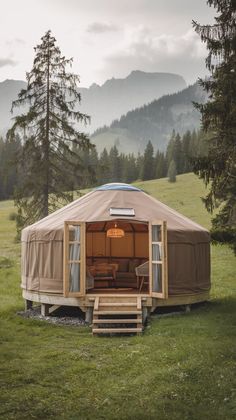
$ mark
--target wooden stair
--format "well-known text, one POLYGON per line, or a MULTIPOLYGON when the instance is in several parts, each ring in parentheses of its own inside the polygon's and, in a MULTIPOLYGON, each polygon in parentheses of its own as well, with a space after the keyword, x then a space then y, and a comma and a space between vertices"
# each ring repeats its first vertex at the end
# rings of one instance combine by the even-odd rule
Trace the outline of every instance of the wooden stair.
POLYGON ((97 296, 94 303, 92 333, 95 334, 121 334, 140 333, 143 331, 142 312, 142 302, 141 297, 134 297, 130 296, 126 297, 97 296))

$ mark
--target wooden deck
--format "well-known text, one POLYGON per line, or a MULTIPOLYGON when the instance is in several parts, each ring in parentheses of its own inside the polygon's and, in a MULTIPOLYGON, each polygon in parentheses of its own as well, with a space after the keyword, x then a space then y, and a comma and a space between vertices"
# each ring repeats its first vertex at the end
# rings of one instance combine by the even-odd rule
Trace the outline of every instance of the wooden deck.
POLYGON ((63 306, 71 306, 78 307, 86 313, 86 321, 92 325, 93 334, 135 333, 142 332, 144 325, 144 321, 149 314, 159 307, 168 306, 188 306, 192 304, 209 300, 209 291, 198 293, 174 296, 170 296, 166 299, 160 299, 153 297, 148 293, 140 292, 135 289, 122 291, 121 289, 92 290, 84 296, 78 297, 66 297, 61 294, 29 291, 23 289, 23 298, 25 299, 26 309, 32 307, 33 302, 41 303, 41 312, 43 316, 49 315, 56 307, 63 306))

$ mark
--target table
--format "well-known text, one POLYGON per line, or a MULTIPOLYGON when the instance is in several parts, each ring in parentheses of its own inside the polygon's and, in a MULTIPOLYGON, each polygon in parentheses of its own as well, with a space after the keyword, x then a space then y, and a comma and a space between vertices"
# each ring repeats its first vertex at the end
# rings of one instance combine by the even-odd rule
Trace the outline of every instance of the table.
POLYGON ((104 281, 104 280, 116 282, 116 272, 118 269, 118 264, 116 263, 99 263, 91 266, 89 266, 89 270, 92 275, 93 275, 95 279, 104 281))

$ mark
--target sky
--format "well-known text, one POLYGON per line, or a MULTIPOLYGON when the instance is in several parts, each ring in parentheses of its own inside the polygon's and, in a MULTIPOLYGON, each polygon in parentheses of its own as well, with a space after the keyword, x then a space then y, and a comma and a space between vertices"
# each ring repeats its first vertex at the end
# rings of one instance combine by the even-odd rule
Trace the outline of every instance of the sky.
POLYGON ((192 28, 192 18, 202 24, 212 24, 217 11, 207 5, 205 0, 0 0, 1 7, 0 22, 0 82, 6 79, 25 80, 25 73, 31 70, 34 57, 34 48, 47 30, 51 29, 53 35, 56 39, 63 55, 68 58, 73 57, 73 72, 80 75, 81 86, 88 87, 93 83, 101 84, 112 77, 119 78, 124 78, 133 70, 140 70, 148 72, 163 72, 176 73, 182 75, 188 84, 194 83, 198 77, 204 77, 207 73, 205 66, 206 48, 192 28))

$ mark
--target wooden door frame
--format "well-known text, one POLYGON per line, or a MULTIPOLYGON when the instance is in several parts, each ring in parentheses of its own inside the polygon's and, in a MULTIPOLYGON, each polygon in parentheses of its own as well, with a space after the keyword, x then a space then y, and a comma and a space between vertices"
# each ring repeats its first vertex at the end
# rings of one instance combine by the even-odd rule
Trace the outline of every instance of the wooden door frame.
POLYGON ((63 259, 63 293, 65 297, 80 297, 85 295, 86 275, 86 223, 78 221, 64 221, 64 236, 63 259), (70 292, 69 289, 69 246, 71 242, 69 240, 69 226, 81 226, 80 239, 80 292, 70 292))
POLYGON ((155 298, 166 299, 168 298, 168 267, 167 244, 167 222, 162 220, 154 220, 149 223, 149 281, 149 285, 150 295, 155 298), (160 243, 162 247, 162 259, 159 263, 162 267, 162 292, 157 292, 153 291, 152 261, 152 226, 156 225, 161 226, 161 233, 162 237, 160 243))

